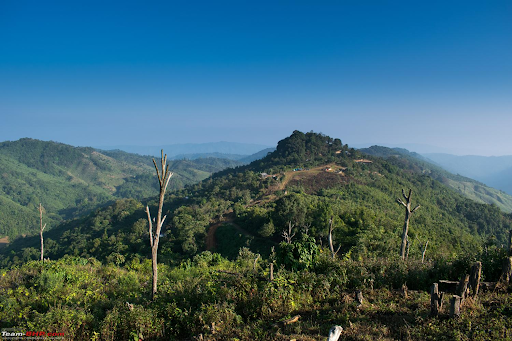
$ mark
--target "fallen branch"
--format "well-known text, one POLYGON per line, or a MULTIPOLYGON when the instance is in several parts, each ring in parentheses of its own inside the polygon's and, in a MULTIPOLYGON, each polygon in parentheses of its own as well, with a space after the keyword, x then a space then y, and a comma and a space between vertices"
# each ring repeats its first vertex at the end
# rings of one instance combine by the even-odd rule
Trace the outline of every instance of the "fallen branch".
MULTIPOLYGON (((448 293, 455 294, 456 292, 457 285, 459 284, 459 281, 443 280, 439 280, 439 289, 443 291, 448 293)), ((480 289, 483 291, 487 291, 494 290, 497 284, 497 282, 480 282, 480 289)))
POLYGON ((283 321, 280 321, 274 324, 274 327, 278 327, 280 325, 284 326, 297 322, 301 316, 300 315, 296 315, 291 318, 283 321))

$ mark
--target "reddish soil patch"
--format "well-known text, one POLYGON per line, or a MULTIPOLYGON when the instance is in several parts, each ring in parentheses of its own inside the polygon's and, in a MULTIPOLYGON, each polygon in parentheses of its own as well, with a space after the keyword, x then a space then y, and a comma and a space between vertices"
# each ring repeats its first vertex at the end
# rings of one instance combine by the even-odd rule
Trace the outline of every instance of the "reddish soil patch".
POLYGON ((307 194, 312 194, 316 193, 322 189, 333 188, 348 184, 351 180, 350 178, 341 174, 334 173, 330 172, 320 172, 315 174, 311 174, 310 176, 306 176, 296 177, 288 183, 288 186, 302 186, 307 194))
POLYGON ((3 247, 7 246, 9 243, 9 238, 7 237, 3 237, 5 238, 0 238, 0 248, 3 247))
POLYGON ((224 224, 224 222, 220 222, 210 226, 208 230, 206 241, 206 250, 211 250, 215 249, 216 245, 216 241, 215 234, 218 227, 224 224))

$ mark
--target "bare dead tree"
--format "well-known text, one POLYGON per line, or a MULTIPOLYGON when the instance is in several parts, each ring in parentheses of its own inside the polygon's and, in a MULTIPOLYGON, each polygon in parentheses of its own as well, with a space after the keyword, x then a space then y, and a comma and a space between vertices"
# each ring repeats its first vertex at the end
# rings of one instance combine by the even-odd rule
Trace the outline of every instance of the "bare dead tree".
POLYGON ((42 263, 44 260, 44 256, 43 258, 44 252, 44 247, 43 232, 46 226, 46 224, 43 225, 42 219, 43 217, 43 212, 44 208, 40 202, 40 204, 38 208, 40 216, 40 233, 41 251, 41 256, 40 258, 42 263))
POLYGON ((311 226, 311 223, 306 223, 308 224, 304 224, 303 227, 303 233, 305 236, 309 236, 309 230, 311 226))
POLYGON ((169 171, 169 167, 166 162, 167 160, 167 155, 164 156, 162 149, 161 152, 161 169, 160 171, 154 158, 153 160, 160 186, 158 211, 156 219, 151 219, 151 216, 149 206, 146 206, 146 210, 149 226, 149 233, 152 256, 153 279, 152 284, 152 296, 154 300, 157 290, 157 280, 158 276, 157 259, 157 254, 161 229, 166 218, 166 216, 162 216, 163 205, 165 192, 171 177, 172 177, 173 173, 169 171), (155 230, 153 224, 154 222, 156 225, 155 230))
POLYGON ((295 235, 295 232, 292 233, 292 232, 294 225, 291 224, 291 221, 289 221, 288 227, 288 231, 285 230, 282 232, 282 236, 288 244, 291 244, 292 240, 295 235))
POLYGON ((400 252, 400 257, 405 260, 407 241, 407 237, 409 225, 410 218, 413 213, 421 206, 419 205, 415 207, 415 208, 411 210, 411 195, 412 191, 410 188, 408 196, 406 196, 404 191, 402 188, 402 193, 405 203, 402 199, 398 198, 397 202, 405 207, 405 218, 403 230, 401 247, 400 252))
POLYGON ((422 263, 424 263, 425 255, 427 248, 428 244, 428 240, 427 240, 423 249, 422 254, 422 263))
POLYGON ((334 252, 333 238, 332 234, 333 230, 333 217, 331 217, 329 221, 329 229, 328 240, 331 253, 332 255, 332 257, 334 260, 341 247, 341 245, 339 245, 338 249, 335 251, 334 252))

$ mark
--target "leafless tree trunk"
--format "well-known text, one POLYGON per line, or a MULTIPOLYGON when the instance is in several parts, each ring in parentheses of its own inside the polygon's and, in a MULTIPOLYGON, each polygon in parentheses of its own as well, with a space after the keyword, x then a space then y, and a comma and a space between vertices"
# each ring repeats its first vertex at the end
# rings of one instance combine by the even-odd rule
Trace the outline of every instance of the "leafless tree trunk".
POLYGON ((512 256, 512 228, 510 231, 509 229, 509 233, 508 248, 508 255, 511 256, 512 256))
POLYGON ((40 202, 40 204, 38 210, 39 210, 40 216, 40 233, 41 251, 41 256, 40 258, 42 263, 44 260, 44 247, 43 232, 46 226, 46 224, 43 225, 42 219, 43 217, 43 212, 44 208, 40 202))
POLYGON ((424 263, 424 260, 426 251, 428 244, 428 240, 427 240, 423 249, 422 254, 422 263, 424 263))
POLYGON ((328 237, 329 245, 332 256, 332 257, 334 260, 341 247, 341 244, 335 252, 334 250, 332 233, 333 231, 333 217, 331 217, 329 221, 329 233, 328 237))
POLYGON ((405 218, 402 237, 402 242, 400 252, 400 257, 405 260, 407 240, 408 231, 410 218, 413 213, 421 206, 419 205, 415 207, 415 208, 411 210, 411 195, 412 191, 410 188, 408 196, 406 196, 404 191, 402 188, 402 193, 405 203, 402 199, 398 198, 397 202, 405 207, 405 218))
POLYGON ((172 177, 173 173, 169 171, 169 167, 166 162, 167 160, 167 155, 164 156, 162 149, 161 154, 162 154, 161 163, 161 169, 160 171, 154 158, 153 160, 160 186, 159 201, 158 211, 156 219, 152 220, 149 208, 149 206, 146 207, 146 211, 149 224, 149 233, 152 256, 153 279, 152 284, 152 296, 154 300, 157 290, 157 280, 158 276, 157 259, 157 254, 161 229, 166 218, 166 216, 162 216, 163 205, 165 192, 171 177, 172 177), (153 226, 154 222, 156 225, 155 232, 153 226))
POLYGON ((311 226, 311 223, 307 223, 309 224, 305 224, 303 227, 303 233, 305 236, 309 236, 309 230, 311 226))
POLYGON ((283 231, 282 236, 288 244, 291 244, 292 240, 295 235, 295 232, 292 233, 292 232, 294 225, 291 224, 291 220, 290 222, 289 220, 288 231, 283 231))
POLYGON ((408 259, 411 243, 411 242, 408 237, 407 235, 406 238, 406 250, 405 257, 406 261, 408 259))

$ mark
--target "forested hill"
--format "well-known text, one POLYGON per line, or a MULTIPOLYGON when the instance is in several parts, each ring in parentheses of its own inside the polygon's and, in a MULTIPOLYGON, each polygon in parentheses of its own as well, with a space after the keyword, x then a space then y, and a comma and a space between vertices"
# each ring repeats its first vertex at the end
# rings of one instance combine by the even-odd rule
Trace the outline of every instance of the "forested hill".
POLYGON ((396 148, 390 148, 379 146, 374 146, 358 150, 363 153, 388 159, 396 159, 392 162, 402 163, 404 167, 418 167, 417 171, 424 173, 450 187, 457 191, 461 194, 468 198, 478 202, 496 205, 505 212, 509 213, 512 212, 512 197, 506 193, 497 189, 488 186, 478 181, 459 175, 453 174, 434 164, 428 159, 416 153, 407 151, 406 149, 396 148))
MULTIPOLYGON (((306 133, 296 132, 279 142, 276 150, 262 159, 245 166, 223 171, 203 181, 168 195, 164 207, 167 218, 159 252, 159 260, 165 263, 177 263, 207 249, 216 251, 228 257, 237 257, 239 248, 246 247, 265 256, 282 240, 283 231, 290 225, 296 242, 309 247, 327 245, 327 234, 331 217, 333 222, 334 243, 341 246, 340 256, 350 259, 386 257, 398 254, 404 218, 403 206, 397 204, 396 199, 402 196, 402 189, 412 191, 412 205, 422 205, 412 216, 409 235, 410 245, 410 258, 420 258, 425 241, 429 241, 427 257, 431 259, 447 259, 479 252, 485 246, 505 244, 512 217, 501 212, 497 206, 478 203, 465 197, 439 179, 434 178, 414 161, 406 158, 382 158, 365 154, 342 144, 340 140, 312 132, 306 133), (229 223, 218 226, 223 221, 229 223)), ((147 223, 142 203, 135 200, 121 200, 110 206, 96 211, 88 216, 59 226, 47 235, 48 241, 45 253, 52 259, 68 254, 85 257, 94 257, 103 262, 116 262, 120 264, 136 258, 147 258, 149 253, 147 223)), ((39 240, 35 238, 21 238, 2 250, 5 265, 36 258, 39 240)), ((301 257, 284 265, 297 268, 306 267, 301 257)))
MULTIPOLYGON (((154 168, 151 158, 119 151, 101 151, 90 148, 74 147, 60 143, 43 141, 25 138, 17 141, 0 143, 0 218, 0 237, 8 235, 11 239, 21 234, 33 233, 38 230, 38 217, 37 206, 41 202, 47 211, 45 215, 49 228, 54 227, 63 220, 82 215, 97 207, 120 198, 133 198, 140 199, 152 196, 158 192, 157 183, 153 176, 154 168)), ((169 162, 171 170, 175 173, 170 183, 170 189, 174 190, 207 178, 211 173, 240 164, 235 161, 210 158, 194 160, 174 160, 169 162)))

